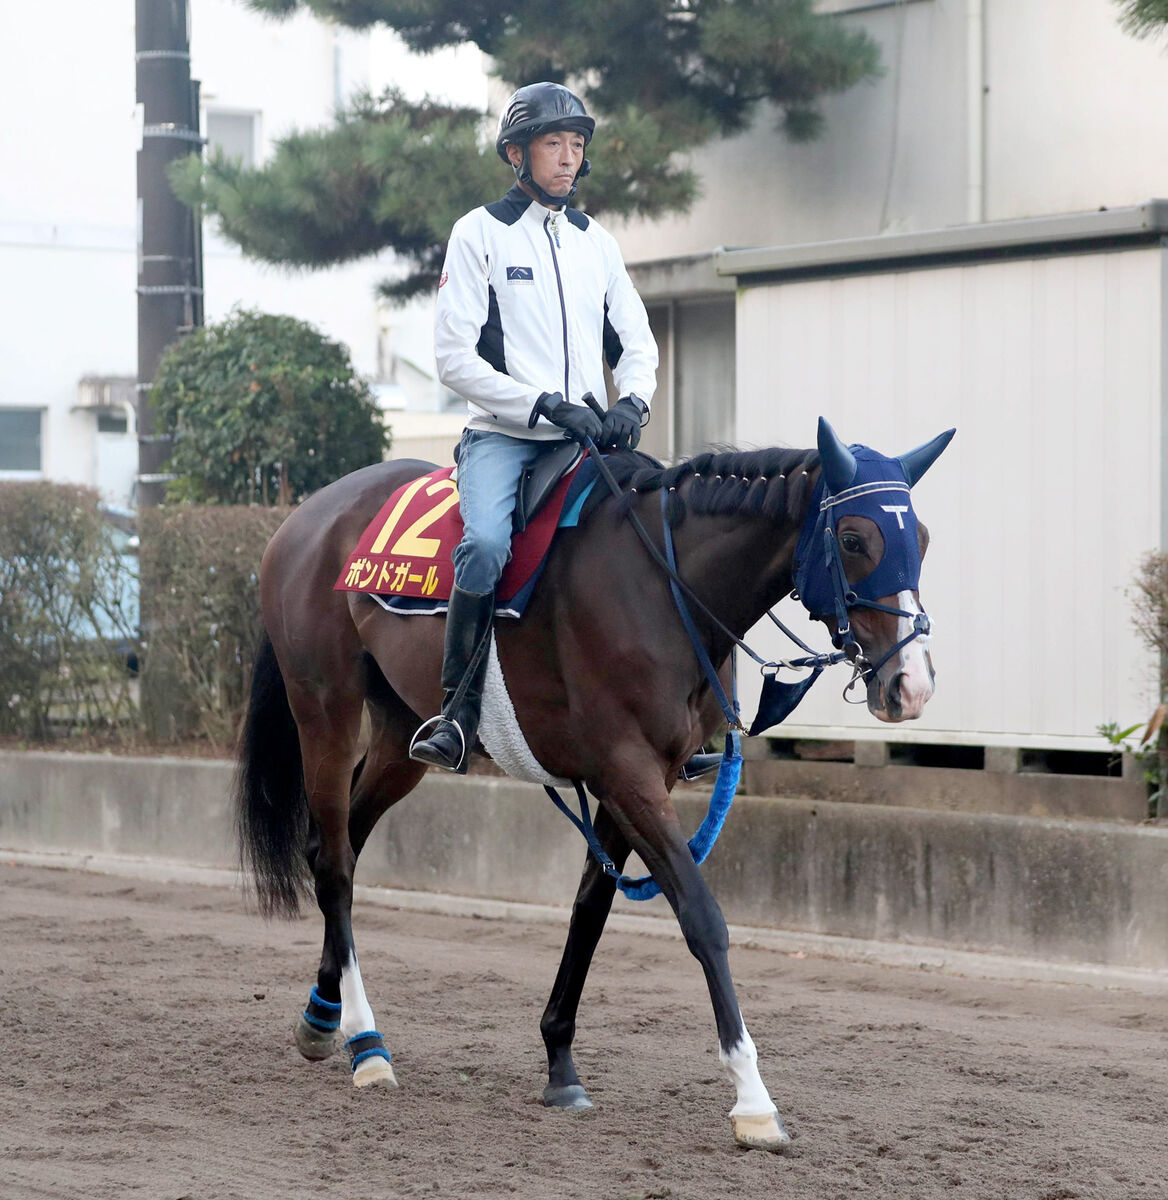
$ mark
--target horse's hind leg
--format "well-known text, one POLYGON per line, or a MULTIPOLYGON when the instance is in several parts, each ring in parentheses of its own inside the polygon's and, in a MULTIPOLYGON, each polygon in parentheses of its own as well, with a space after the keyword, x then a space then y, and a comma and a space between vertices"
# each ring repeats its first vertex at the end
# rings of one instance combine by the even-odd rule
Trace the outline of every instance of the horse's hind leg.
POLYGON ((363 693, 355 688, 327 698, 289 690, 289 698, 299 729, 306 790, 311 821, 308 857, 315 883, 316 897, 325 922, 324 947, 315 989, 297 1027, 297 1044, 308 1057, 326 1057, 338 1036, 350 1051, 355 1085, 397 1083, 364 990, 353 938, 351 912, 355 855, 349 837, 350 792, 357 753, 363 693))
POLYGON ((428 769, 426 765, 409 759, 409 744, 420 720, 391 689, 374 663, 370 663, 367 688, 367 710, 370 718, 371 734, 368 754, 360 768, 352 789, 349 820, 349 837, 355 855, 359 856, 376 823, 387 810, 416 787, 428 769))
MULTIPOLYGON (((374 666, 370 674, 367 698, 371 727, 369 750, 352 775, 348 811, 348 839, 355 864, 374 825, 385 811, 414 788, 427 768, 408 759, 409 738, 418 719, 388 689, 374 666)), ((327 924, 318 983, 296 1026, 296 1044, 302 1055, 316 1061, 327 1057, 336 1050, 341 1013, 338 976, 341 972, 336 953, 335 940, 330 934, 327 924)), ((320 838, 314 823, 309 842, 309 859, 314 863, 319 860, 320 838)), ((370 1069, 354 1078, 358 1083, 366 1080, 370 1069)), ((372 1068, 384 1075, 376 1061, 372 1068)))
MULTIPOLYGON (((568 1109, 586 1109, 593 1107, 575 1069, 572 1052, 578 1006, 593 955, 603 931, 615 893, 615 884, 589 853, 573 909, 568 935, 557 976, 540 1025, 548 1057, 549 1078, 543 1094, 543 1104, 568 1109)), ((617 869, 622 871, 629 852, 628 844, 604 808, 600 808, 595 823, 596 833, 617 869)))

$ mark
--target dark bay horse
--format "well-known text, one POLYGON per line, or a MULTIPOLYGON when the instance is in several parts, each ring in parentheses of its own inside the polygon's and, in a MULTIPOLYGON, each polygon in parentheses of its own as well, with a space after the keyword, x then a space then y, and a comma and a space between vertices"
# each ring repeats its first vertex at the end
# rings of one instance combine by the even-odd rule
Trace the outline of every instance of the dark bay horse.
MULTIPOLYGON (((840 645, 841 629, 868 663, 868 706, 886 721, 915 717, 932 694, 932 663, 912 614, 920 614, 915 580, 888 583, 877 604, 857 600, 863 579, 883 579, 881 565, 920 557, 927 536, 912 514, 907 490, 945 447, 947 434, 897 460, 876 456, 863 477, 852 454, 822 421, 818 449, 709 453, 664 470, 631 453, 608 459, 624 494, 611 497, 598 484, 580 527, 560 531, 525 616, 497 625, 497 653, 520 727, 534 757, 553 776, 582 780, 599 802, 596 833, 619 870, 635 849, 666 897, 709 984, 723 1065, 737 1091, 731 1118, 738 1143, 777 1151, 789 1140, 757 1068, 756 1050, 742 1019, 729 969, 727 929, 720 910, 693 859, 669 795, 681 768, 724 721, 671 598, 667 577, 652 561, 626 518, 635 512, 660 547, 667 513, 674 533, 679 573, 725 629, 695 610, 700 639, 726 679, 734 635, 742 636, 794 586, 794 556, 802 534, 818 540, 826 513, 838 552, 799 580, 805 603, 835 563, 849 601, 826 620, 840 645), (876 505, 869 515, 842 502, 852 496, 876 505)), ((332 590, 347 556, 392 491, 433 467, 417 461, 390 461, 355 472, 306 499, 274 535, 262 559, 260 590, 266 634, 257 657, 241 752, 237 797, 242 846, 266 914, 293 914, 309 877, 326 925, 316 984, 295 1033, 303 1055, 321 1059, 346 1042, 357 1086, 397 1083, 362 984, 351 924, 353 873, 358 856, 380 816, 418 784, 426 769, 406 753, 415 729, 441 704, 442 617, 391 615, 366 595, 332 590), (360 754, 363 711, 372 726, 368 750, 360 754)), ((591 1106, 571 1059, 576 1013, 585 978, 614 896, 614 883, 589 857, 578 889, 563 958, 540 1026, 550 1063, 544 1102, 570 1109, 591 1106)))

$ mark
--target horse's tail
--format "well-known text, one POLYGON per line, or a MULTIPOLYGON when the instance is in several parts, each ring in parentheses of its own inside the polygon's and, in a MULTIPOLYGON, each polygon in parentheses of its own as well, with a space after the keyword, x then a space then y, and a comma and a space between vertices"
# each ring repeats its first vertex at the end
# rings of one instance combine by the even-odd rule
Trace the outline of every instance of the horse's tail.
POLYGON ((235 782, 236 823, 242 867, 252 874, 260 908, 264 915, 295 917, 307 888, 307 862, 305 853, 308 831, 308 808, 297 728, 289 705, 286 688, 270 638, 265 631, 255 659, 248 708, 239 747, 239 759, 235 782))

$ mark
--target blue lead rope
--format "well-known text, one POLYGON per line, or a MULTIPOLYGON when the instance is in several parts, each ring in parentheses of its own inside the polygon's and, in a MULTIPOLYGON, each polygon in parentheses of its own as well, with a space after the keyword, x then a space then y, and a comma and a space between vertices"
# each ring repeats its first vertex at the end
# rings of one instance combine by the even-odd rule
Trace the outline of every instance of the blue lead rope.
MULTIPOLYGON (((718 838, 738 788, 742 770, 741 739, 737 732, 730 730, 706 816, 688 844, 694 862, 699 865, 703 863, 718 838)), ((585 837, 591 853, 606 875, 612 878, 626 897, 635 901, 648 900, 660 894, 660 888, 650 875, 634 878, 621 874, 603 848, 594 830, 588 800, 582 784, 576 780, 575 785, 581 814, 576 816, 553 787, 545 785, 545 792, 585 837)))
MULTIPOLYGON (((676 561, 670 524, 665 517, 666 494, 662 491, 662 508, 666 555, 670 574, 670 585, 674 601, 703 671, 728 722, 726 742, 707 813, 688 845, 695 864, 702 864, 718 838, 739 786, 742 767, 741 740, 738 730, 745 730, 741 723, 735 674, 731 697, 727 697, 714 666, 705 648, 676 579, 676 561)), ((635 880, 619 872, 603 848, 594 830, 587 798, 582 782, 574 782, 581 815, 576 816, 553 787, 545 785, 545 792, 585 837, 591 853, 604 872, 630 900, 641 901, 660 895, 660 887, 649 874, 635 880)))

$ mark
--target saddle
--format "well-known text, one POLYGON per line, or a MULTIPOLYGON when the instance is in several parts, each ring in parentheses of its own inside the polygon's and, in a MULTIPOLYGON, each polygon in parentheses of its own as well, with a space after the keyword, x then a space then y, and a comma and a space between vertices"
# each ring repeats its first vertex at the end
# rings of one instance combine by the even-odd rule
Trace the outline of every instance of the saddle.
MULTIPOLYGON (((541 457, 535 464, 524 471, 519 483, 512 524, 514 534, 522 533, 535 515, 551 495, 560 479, 574 468, 583 456, 584 451, 577 442, 565 439, 563 443, 541 457)), ((457 468, 461 443, 455 446, 454 459, 457 468)))
MULTIPOLYGON (((443 612, 453 585, 452 551, 463 535, 454 468, 434 470, 403 484, 389 496, 350 554, 334 586, 338 590, 368 593, 396 612, 443 612)), ((575 525, 594 478, 574 443, 555 444, 524 477, 513 521, 511 555, 497 589, 498 615, 521 616, 559 524, 575 525)))

